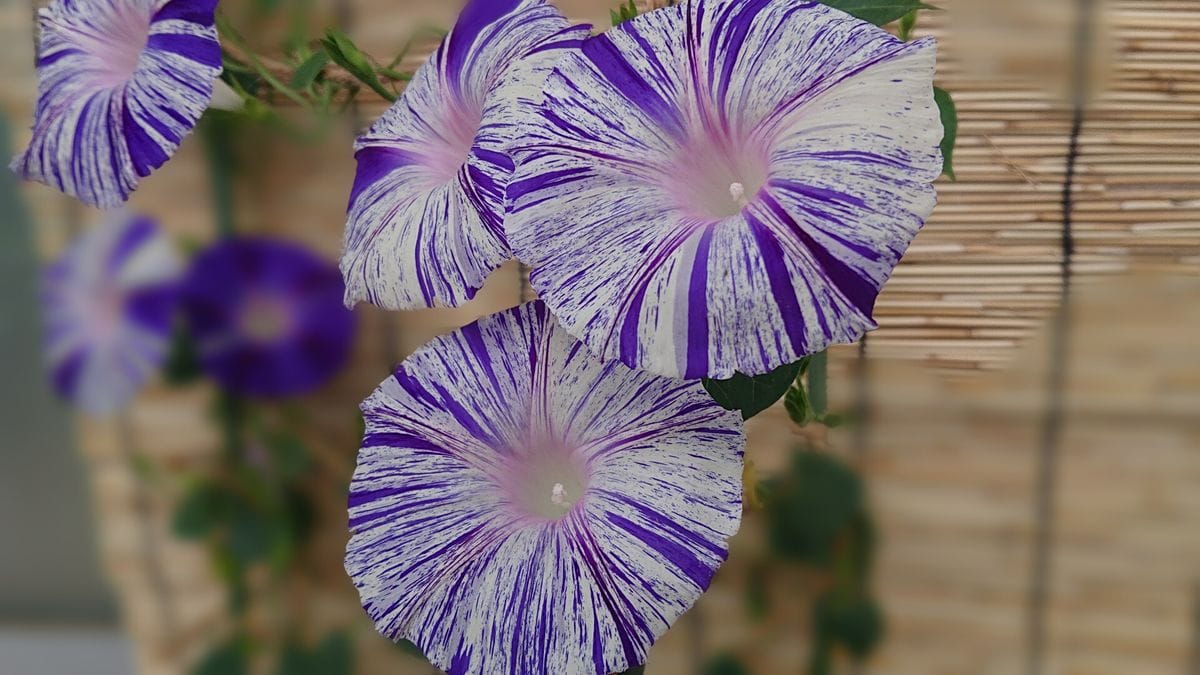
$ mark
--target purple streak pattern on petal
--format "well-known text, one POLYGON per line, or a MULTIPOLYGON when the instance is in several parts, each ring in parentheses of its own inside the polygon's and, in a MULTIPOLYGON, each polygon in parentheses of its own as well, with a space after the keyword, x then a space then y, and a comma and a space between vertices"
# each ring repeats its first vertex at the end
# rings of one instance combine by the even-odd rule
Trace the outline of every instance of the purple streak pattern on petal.
POLYGON ((60 258, 46 268, 43 278, 42 301, 46 348, 52 382, 58 394, 84 411, 96 415, 110 415, 124 406, 163 363, 168 351, 183 265, 166 236, 147 218, 114 211, 102 224, 78 237, 60 258))
POLYGON ((303 394, 323 384, 341 369, 348 359, 355 331, 354 316, 340 302, 345 288, 335 267, 303 247, 279 240, 249 237, 223 240, 195 257, 183 287, 183 306, 203 369, 229 391, 260 397, 277 397, 303 394))
POLYGON ((355 143, 358 170, 351 194, 341 268, 347 285, 346 304, 364 301, 390 309, 461 305, 472 297, 492 271, 511 256, 502 227, 505 190, 513 167, 507 147, 516 135, 518 111, 540 97, 541 84, 563 50, 577 47, 587 35, 586 27, 571 27, 561 13, 544 0, 472 0, 440 47, 416 73, 398 101, 355 143))
POLYGON ((439 667, 450 673, 609 674, 643 663, 649 646, 705 591, 740 523, 743 434, 740 416, 717 406, 698 383, 663 378, 597 359, 562 329, 538 301, 494 315, 431 342, 405 361, 363 405, 366 429, 349 499, 351 534, 345 565, 379 631, 393 639, 411 639, 439 667))
POLYGON ((817 3, 786 0, 688 0, 680 5, 646 13, 564 55, 547 81, 544 103, 532 109, 527 132, 513 147, 517 168, 510 183, 507 234, 517 257, 534 268, 531 283, 566 328, 599 355, 668 376, 726 378, 737 372, 758 375, 839 342, 853 342, 873 326, 874 299, 936 202, 932 181, 940 174, 940 122, 932 96, 935 44, 930 40, 903 43, 875 27, 817 3))
POLYGON ((39 12, 40 39, 38 53, 39 90, 32 139, 27 150, 12 161, 12 169, 25 179, 43 182, 94 206, 113 207, 124 202, 142 179, 164 163, 193 128, 212 97, 214 82, 221 72, 221 58, 214 21, 215 0, 57 0, 39 12))

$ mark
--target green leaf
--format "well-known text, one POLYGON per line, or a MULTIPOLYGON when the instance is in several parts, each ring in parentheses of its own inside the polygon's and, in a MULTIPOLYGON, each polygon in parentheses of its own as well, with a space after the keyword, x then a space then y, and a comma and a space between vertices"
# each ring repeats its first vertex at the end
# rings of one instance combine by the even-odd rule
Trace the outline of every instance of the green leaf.
POLYGON ((643 675, 645 671, 645 667, 646 666, 642 665, 623 671, 622 675, 643 675))
POLYGON ((285 480, 293 480, 301 477, 312 468, 312 453, 308 446, 298 437, 289 433, 279 431, 261 433, 260 440, 268 449, 273 469, 285 480))
POLYGON ((768 570, 765 565, 757 564, 750 571, 747 577, 747 584, 745 592, 745 606, 747 613, 751 619, 757 622, 765 619, 770 611, 770 595, 768 591, 768 570))
POLYGON ((942 125, 944 129, 944 134, 941 144, 941 151, 943 155, 943 174, 947 175, 951 180, 956 180, 953 164, 953 156, 957 135, 958 118, 955 104, 949 92, 934 86, 934 98, 939 110, 942 125))
POLYGON ((701 671, 702 675, 750 675, 750 669, 741 662, 736 655, 729 653, 723 653, 713 657, 706 663, 701 671))
POLYGON ((897 20, 903 17, 910 12, 920 9, 938 9, 919 0, 820 0, 826 5, 838 9, 858 18, 878 26, 882 26, 897 20))
POLYGON ((172 530, 177 537, 187 540, 197 540, 207 536, 226 520, 228 512, 228 496, 220 487, 212 483, 200 481, 191 485, 175 509, 172 520, 172 530))
POLYGON ((244 640, 236 639, 216 647, 203 656, 197 664, 191 669, 191 675, 246 675, 248 668, 247 657, 244 640))
POLYGON ((164 368, 164 376, 167 383, 173 386, 182 386, 193 382, 199 379, 202 373, 195 344, 187 327, 183 322, 178 322, 174 327, 171 345, 164 368))
POLYGON ((315 666, 313 670, 313 675, 350 675, 354 669, 354 659, 353 644, 348 634, 344 632, 336 632, 326 637, 314 652, 314 658, 315 666))
POLYGON ((790 418, 796 425, 803 427, 817 420, 817 416, 813 410, 803 383, 798 378, 788 390, 784 398, 785 408, 790 418))
POLYGON ((236 515, 230 528, 229 535, 229 550, 233 557, 243 565, 248 565, 266 559, 271 552, 272 544, 274 540, 270 526, 262 515, 250 508, 241 508, 236 515))
POLYGON ((724 380, 703 379, 702 384, 715 401, 727 410, 740 410, 744 419, 749 419, 771 406, 785 394, 807 363, 806 358, 795 363, 787 364, 765 374, 752 377, 737 372, 732 378, 724 380))
POLYGON ((279 675, 351 675, 354 664, 353 646, 349 636, 344 632, 336 632, 329 635, 314 649, 310 650, 294 642, 288 643, 283 649, 279 666, 279 675))
POLYGON ((877 602, 871 598, 860 594, 843 592, 844 589, 834 588, 825 592, 818 600, 814 609, 814 622, 819 632, 827 639, 842 645, 850 654, 859 659, 868 655, 881 641, 885 631, 884 619, 877 602))
POLYGON ((614 27, 619 25, 638 16, 638 8, 633 0, 628 0, 628 2, 622 3, 617 10, 610 10, 610 19, 614 27))
POLYGON ((918 10, 913 10, 903 16, 900 20, 897 33, 899 38, 904 41, 910 41, 912 32, 916 25, 918 14, 918 10))
POLYGON ((355 44, 345 33, 335 28, 329 28, 321 42, 329 56, 332 60, 364 84, 388 101, 395 101, 396 95, 385 88, 378 78, 374 64, 355 44))
POLYGON ((410 640, 402 639, 392 643, 399 649, 408 655, 423 659, 426 658, 422 651, 413 643, 410 640))
POLYGON ((295 89, 305 89, 310 86, 328 63, 330 59, 329 55, 327 51, 322 50, 314 53, 310 56, 296 69, 290 82, 290 86, 295 89))
POLYGON ((863 491, 861 479, 846 465, 834 458, 820 452, 801 450, 795 453, 790 468, 765 485, 763 491, 764 513, 767 519, 767 534, 771 547, 778 555, 821 568, 827 568, 834 562, 837 544, 842 535, 847 534, 863 508, 863 491))

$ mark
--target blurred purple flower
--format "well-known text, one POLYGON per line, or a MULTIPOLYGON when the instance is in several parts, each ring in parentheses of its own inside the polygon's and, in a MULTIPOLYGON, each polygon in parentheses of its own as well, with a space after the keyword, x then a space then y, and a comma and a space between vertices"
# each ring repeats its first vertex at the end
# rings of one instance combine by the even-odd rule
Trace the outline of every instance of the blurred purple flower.
POLYGON ((936 202, 932 182, 941 172, 939 115, 931 93, 936 45, 929 38, 905 44, 878 28, 820 4, 790 0, 686 0, 679 5, 646 13, 565 53, 545 84, 545 96, 522 127, 529 132, 511 147, 517 166, 508 190, 507 235, 518 258, 533 267, 532 285, 567 329, 600 356, 665 375, 693 378, 763 373, 839 342, 851 342, 876 325, 871 317, 876 296, 936 202))
POLYGON ((184 269, 170 242, 150 218, 114 211, 103 223, 79 236, 58 260, 46 267, 43 280, 43 310, 47 354, 53 386, 60 396, 87 412, 99 415, 111 414, 124 406, 163 363, 169 350, 172 322, 178 299, 178 283, 184 269))
POLYGON ((473 297, 490 272, 512 256, 502 230, 505 188, 513 168, 506 147, 517 134, 516 110, 540 96, 542 82, 562 50, 578 46, 588 34, 587 27, 574 27, 546 0, 471 0, 439 48, 417 72, 397 102, 356 142, 357 173, 351 193, 341 268, 347 285, 346 303, 351 306, 362 300, 389 309, 460 305, 473 297))
POLYGON ((113 207, 125 201, 141 179, 163 164, 195 125, 213 95, 213 83, 221 71, 221 55, 214 23, 215 0, 57 0, 39 11, 38 96, 32 140, 27 150, 12 161, 12 169, 25 179, 43 182, 94 206, 113 207))
POLYGON ((598 359, 561 329, 541 302, 495 314, 431 342, 405 361, 363 405, 366 429, 349 499, 350 529, 346 566, 377 629, 390 638, 412 640, 434 664, 450 673, 607 674, 643 664, 649 647, 702 593, 727 555, 727 541, 740 526, 743 436, 740 415, 717 406, 698 383, 659 377, 598 359))
POLYGON ((234 238, 221 241, 196 257, 183 286, 184 307, 202 368, 227 390, 252 396, 275 397, 302 394, 322 384, 345 364, 350 351, 355 327, 353 315, 342 304, 343 284, 336 268, 296 244, 262 238, 234 238))

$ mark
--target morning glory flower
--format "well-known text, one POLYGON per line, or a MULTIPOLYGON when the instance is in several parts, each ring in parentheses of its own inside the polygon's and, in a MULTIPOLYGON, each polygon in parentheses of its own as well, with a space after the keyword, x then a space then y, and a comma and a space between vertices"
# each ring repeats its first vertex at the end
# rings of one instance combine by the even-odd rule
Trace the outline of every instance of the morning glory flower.
POLYGON ((740 522, 743 437, 740 415, 718 407, 697 382, 665 378, 600 360, 560 328, 543 303, 534 302, 491 316, 431 342, 403 363, 362 405, 366 428, 348 500, 351 531, 345 566, 378 630, 391 639, 410 639, 438 667, 453 675, 484 673, 606 675, 644 663, 649 646, 706 590, 740 522))
POLYGON ((53 387, 60 396, 89 414, 109 415, 123 408, 167 358, 178 296, 178 282, 184 267, 169 240, 150 218, 114 211, 100 224, 77 237, 59 259, 48 265, 43 275, 42 304, 46 351, 53 387))
POLYGON ((237 393, 261 397, 278 397, 302 394, 324 383, 344 365, 350 352, 355 328, 353 316, 342 304, 343 284, 336 268, 299 245, 271 239, 246 237, 222 240, 195 258, 183 286, 183 306, 202 368, 224 388, 237 393))
POLYGON ((46 183, 92 206, 111 207, 124 203, 141 179, 163 164, 195 125, 212 96, 214 81, 221 72, 221 55, 214 23, 215 0, 56 0, 37 14, 40 31, 37 62, 39 85, 32 139, 28 149, 12 161, 12 169, 23 178, 46 183))
POLYGON ((471 0, 439 48, 416 73, 400 98, 356 143, 357 174, 352 188, 341 269, 347 285, 346 302, 351 306, 362 300, 390 309, 461 305, 473 297, 491 271, 512 257, 502 227, 505 190, 512 168, 506 147, 517 134, 516 111, 541 94, 539 87, 562 50, 578 46, 588 33, 586 27, 571 27, 558 10, 543 0, 471 0))
POLYGON ((567 329, 600 356, 660 374, 692 378, 764 373, 840 342, 851 342, 876 325, 871 317, 876 296, 936 202, 932 181, 939 175, 941 127, 932 92, 936 44, 929 39, 903 43, 878 28, 818 3, 789 0, 686 0, 679 5, 646 13, 565 53, 545 85, 546 96, 526 122, 529 132, 512 148, 517 167, 509 187, 510 213, 504 224, 517 257, 534 268, 531 284, 567 329))

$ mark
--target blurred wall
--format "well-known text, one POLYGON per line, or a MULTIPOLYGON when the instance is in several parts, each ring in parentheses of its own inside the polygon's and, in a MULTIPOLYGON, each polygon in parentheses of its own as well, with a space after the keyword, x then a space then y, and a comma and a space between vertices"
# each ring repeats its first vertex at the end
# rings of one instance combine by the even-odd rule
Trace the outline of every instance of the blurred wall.
MULTIPOLYGON (((0 180, 0 300, 0 349, 4 365, 0 383, 0 623, 37 622, 72 623, 114 622, 115 614, 112 599, 100 575, 83 466, 73 443, 69 413, 53 399, 45 382, 40 349, 40 324, 36 306, 37 257, 32 241, 32 222, 18 192, 14 175, 2 170, 0 180)), ((10 124, 0 114, 0 156, 10 157, 10 124)))

